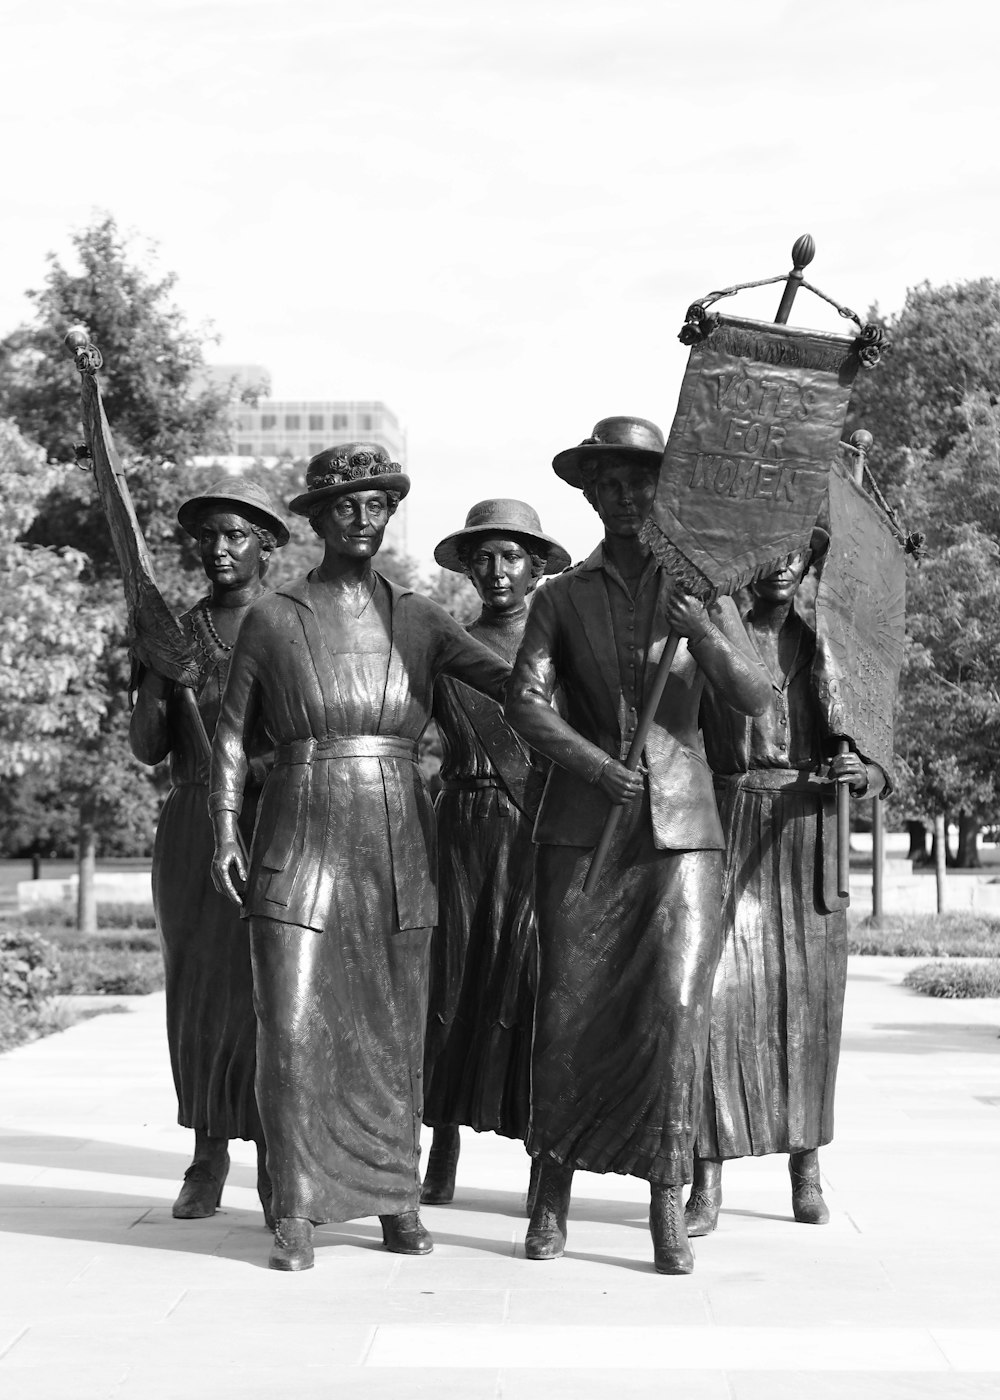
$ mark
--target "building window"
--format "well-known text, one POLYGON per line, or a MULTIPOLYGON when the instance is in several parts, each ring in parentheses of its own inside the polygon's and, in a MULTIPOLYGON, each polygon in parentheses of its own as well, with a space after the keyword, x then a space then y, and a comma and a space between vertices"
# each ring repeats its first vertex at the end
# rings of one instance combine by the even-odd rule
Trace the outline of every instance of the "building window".
POLYGON ((333 414, 331 426, 333 430, 342 430, 348 428, 348 418, 346 414, 333 414))
POLYGON ((250 457, 254 455, 253 443, 240 442, 237 447, 237 455, 250 457))
POLYGON ((264 441, 262 448, 262 455, 266 457, 274 456, 278 456, 278 448, 276 442, 272 441, 264 441))
POLYGON ((300 415, 296 414, 287 414, 285 417, 285 427, 286 431, 298 431, 300 428, 300 415))
POLYGON ((277 420, 276 415, 270 414, 263 414, 261 420, 261 429, 264 430, 272 429, 276 426, 277 420))
POLYGON ((372 416, 369 414, 362 414, 359 418, 359 425, 362 431, 371 431, 373 426, 372 416))
POLYGON ((324 430, 325 420, 323 414, 311 414, 309 417, 309 430, 313 432, 324 430))

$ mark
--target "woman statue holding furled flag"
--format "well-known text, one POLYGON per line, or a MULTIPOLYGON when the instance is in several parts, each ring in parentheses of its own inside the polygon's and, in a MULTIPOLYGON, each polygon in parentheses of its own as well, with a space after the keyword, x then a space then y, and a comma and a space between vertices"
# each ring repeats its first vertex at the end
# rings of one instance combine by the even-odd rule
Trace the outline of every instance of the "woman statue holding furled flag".
MULTIPOLYGON (((184 502, 177 513, 180 524, 196 541, 210 590, 179 622, 198 659, 198 680, 194 695, 148 668, 141 677, 130 727, 130 745, 139 761, 154 765, 169 757, 171 788, 159 818, 153 856, 153 897, 165 965, 168 1045, 178 1102, 178 1123, 195 1131, 194 1153, 171 1213, 179 1220, 212 1216, 220 1203, 230 1164, 229 1140, 253 1140, 258 1153, 258 1190, 266 1220, 270 1222, 271 1187, 266 1168, 264 1139, 255 1096, 256 1033, 249 938, 236 908, 213 887, 211 874, 214 840, 208 809, 208 737, 214 730, 237 634, 251 603, 265 593, 264 577, 272 551, 287 544, 290 535, 263 488, 251 481, 231 478, 184 502)), ((261 788, 270 764, 271 742, 259 724, 248 737, 250 771, 239 820, 245 840, 251 837, 261 788)))

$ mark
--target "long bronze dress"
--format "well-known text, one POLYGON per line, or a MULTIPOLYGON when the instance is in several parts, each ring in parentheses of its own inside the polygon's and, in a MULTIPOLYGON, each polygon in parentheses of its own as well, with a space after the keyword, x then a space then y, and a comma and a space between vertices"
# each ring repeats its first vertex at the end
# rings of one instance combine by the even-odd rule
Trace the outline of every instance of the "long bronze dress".
MULTIPOLYGON (((487 728, 502 747, 504 772, 528 810, 538 775, 527 750, 505 725, 500 706, 448 677, 437 683, 433 708, 443 744, 442 788, 435 805, 438 827, 439 922, 432 939, 430 1002, 425 1053, 425 1122, 432 1127, 460 1124, 522 1140, 527 1132, 530 1102, 530 1057, 537 957, 537 937, 534 917, 532 819, 513 799, 479 736, 487 728)), ((512 662, 525 624, 523 616, 478 620, 466 630, 505 659, 512 662)))
POLYGON ((610 804, 596 784, 606 757, 626 755, 635 726, 669 630, 658 604, 666 580, 652 559, 631 589, 601 546, 588 560, 547 583, 532 606, 511 681, 508 717, 534 748, 553 761, 535 830, 539 971, 532 1063, 531 1153, 571 1168, 634 1175, 662 1187, 691 1180, 698 1103, 708 1036, 708 1008, 720 944, 719 911, 724 840, 698 730, 698 704, 707 677, 747 710, 764 706, 766 675, 749 653, 736 609, 727 598, 713 609, 714 628, 699 642, 681 643, 643 753, 647 772, 642 798, 625 805, 603 874, 592 897, 581 892, 610 804), (565 718, 550 708, 557 685, 564 699, 565 718))
MULTIPOLYGON (((248 930, 233 905, 216 891, 211 878, 214 838, 208 807, 208 771, 197 741, 191 715, 174 690, 168 703, 167 718, 173 740, 169 762, 171 787, 160 814, 154 846, 152 880, 154 905, 165 967, 168 1046, 178 1103, 178 1123, 217 1138, 260 1140, 261 1131, 255 1096, 256 1027, 248 930)), ((180 618, 181 626, 195 644, 202 663, 196 699, 208 735, 213 735, 231 655, 210 636, 198 605, 180 618)), ((240 824, 247 842, 252 832, 260 788, 251 781, 247 786, 240 824)), ((266 743, 262 735, 250 753, 260 753, 266 743)))
POLYGON ((341 1221, 365 1215, 395 1215, 416 1208, 429 941, 437 917, 434 816, 417 760, 417 740, 428 722, 435 680, 449 674, 501 698, 510 668, 434 604, 375 575, 376 589, 361 619, 339 610, 335 591, 311 574, 252 604, 237 641, 213 748, 212 808, 236 810, 245 772, 244 729, 259 714, 276 745, 275 766, 263 788, 243 912, 250 919, 258 1029, 258 1100, 265 1132, 275 1217, 341 1221))
POLYGON ((795 613, 799 649, 786 677, 772 679, 772 701, 765 714, 751 720, 732 711, 718 696, 707 692, 701 707, 706 750, 714 772, 727 842, 723 950, 715 981, 703 1111, 697 1146, 698 1156, 712 1158, 802 1152, 830 1142, 847 970, 846 902, 835 893, 835 787, 820 780, 833 746, 823 733, 810 677, 816 636, 795 613))

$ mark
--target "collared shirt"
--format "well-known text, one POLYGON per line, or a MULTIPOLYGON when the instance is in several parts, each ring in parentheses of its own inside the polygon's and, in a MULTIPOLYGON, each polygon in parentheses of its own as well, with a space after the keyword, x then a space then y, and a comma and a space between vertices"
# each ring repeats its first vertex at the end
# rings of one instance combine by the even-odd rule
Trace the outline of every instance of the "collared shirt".
POLYGON ((647 559, 633 593, 607 552, 602 546, 601 566, 610 609, 621 687, 621 711, 619 716, 623 735, 623 756, 627 753, 642 708, 645 685, 648 650, 652 638, 660 580, 660 572, 652 555, 647 559))

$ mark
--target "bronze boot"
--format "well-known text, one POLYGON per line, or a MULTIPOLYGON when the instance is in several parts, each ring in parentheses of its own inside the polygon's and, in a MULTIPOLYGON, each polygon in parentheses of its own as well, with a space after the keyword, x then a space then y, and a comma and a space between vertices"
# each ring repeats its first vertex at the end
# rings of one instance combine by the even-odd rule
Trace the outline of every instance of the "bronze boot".
POLYGON ((199 1131, 196 1135, 195 1156, 185 1174, 182 1188, 172 1207, 172 1216, 177 1219, 198 1219, 212 1216, 221 1203, 223 1189, 230 1167, 227 1139, 212 1138, 199 1131))
POLYGON ((526 1215, 530 1218, 533 1213, 537 1192, 540 1167, 540 1158, 532 1156, 531 1161, 525 1208, 526 1215))
POLYGON ((525 1240, 525 1257, 532 1260, 548 1260, 562 1257, 567 1237, 567 1221, 573 1178, 573 1169, 548 1161, 540 1162, 534 1205, 525 1240))
POLYGON ((694 1180, 685 1209, 686 1230, 689 1238, 704 1236, 714 1231, 717 1225, 722 1200, 721 1183, 722 1164, 720 1160, 696 1158, 694 1164, 694 1180))
POLYGON ((790 1154, 788 1163, 792 1189, 792 1202, 794 1218, 797 1222, 820 1225, 829 1223, 829 1210, 824 1200, 820 1180, 820 1174, 817 1148, 808 1151, 790 1154))
POLYGON ((460 1151, 460 1132, 458 1126, 448 1125, 434 1128, 433 1137, 420 1195, 421 1204, 440 1205, 450 1203, 454 1196, 457 1167, 460 1151))
POLYGON ((313 1222, 306 1219, 284 1217, 276 1220, 273 1243, 268 1262, 269 1269, 284 1271, 302 1271, 314 1267, 313 1222))
POLYGON ((651 1185, 651 1195, 649 1224, 654 1247, 654 1265, 657 1272, 670 1275, 690 1274, 694 1267, 694 1257, 688 1240, 683 1203, 683 1192, 681 1186, 661 1186, 651 1185))
POLYGON ((433 1251, 433 1241, 431 1235, 422 1224, 417 1209, 395 1215, 380 1215, 384 1246, 391 1252, 407 1255, 426 1255, 433 1251))

